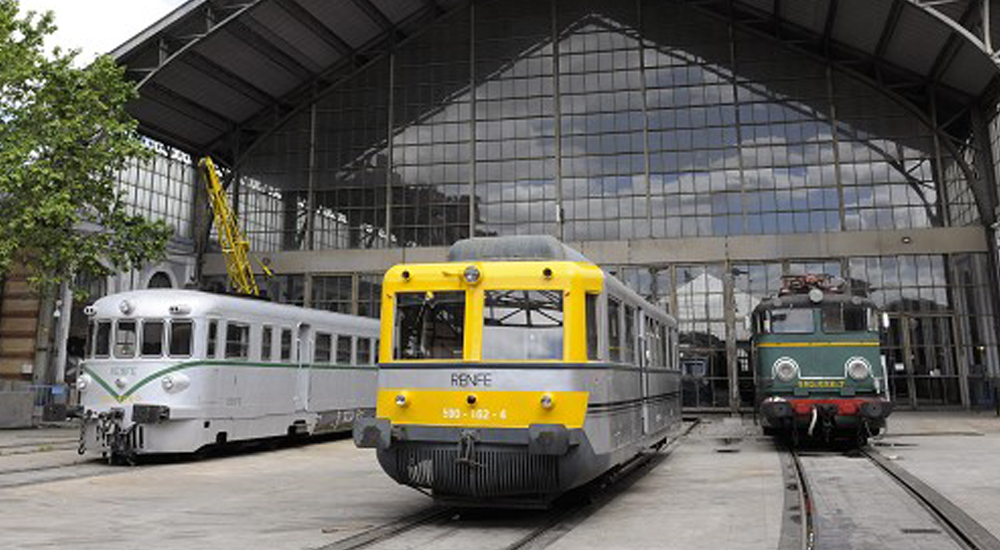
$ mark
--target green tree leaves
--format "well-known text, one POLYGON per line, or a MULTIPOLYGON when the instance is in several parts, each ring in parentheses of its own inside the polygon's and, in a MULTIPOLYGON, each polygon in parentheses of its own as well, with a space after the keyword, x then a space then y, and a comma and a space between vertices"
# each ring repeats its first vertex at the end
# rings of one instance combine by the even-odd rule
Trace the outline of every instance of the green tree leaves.
POLYGON ((32 283, 42 290, 76 275, 97 276, 131 269, 162 258, 172 230, 161 221, 153 222, 129 213, 115 185, 116 176, 130 158, 146 158, 149 154, 136 130, 136 124, 124 107, 136 94, 133 84, 124 78, 124 70, 109 57, 101 57, 85 68, 74 67, 75 51, 46 53, 42 42, 54 29, 52 14, 19 16, 17 0, 0 0, 0 273, 7 273, 14 264, 24 264, 32 283))

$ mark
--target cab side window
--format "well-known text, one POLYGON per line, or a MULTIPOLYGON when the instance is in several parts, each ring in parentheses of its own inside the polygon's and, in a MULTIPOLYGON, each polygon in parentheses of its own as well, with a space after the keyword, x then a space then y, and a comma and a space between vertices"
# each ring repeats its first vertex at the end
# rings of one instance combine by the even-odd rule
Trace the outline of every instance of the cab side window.
POLYGON ((163 343, 165 332, 164 321, 154 320, 145 320, 142 326, 142 332, 141 355, 144 357, 158 357, 162 356, 163 350, 163 343))
POLYGON ((190 357, 192 352, 192 341, 193 325, 192 321, 186 320, 175 320, 170 323, 169 352, 171 357, 190 357))
POLYGON ((211 320, 208 325, 207 342, 206 352, 207 358, 212 359, 216 357, 216 351, 218 335, 218 320, 211 320))
POLYGON ((98 321, 95 333, 94 349, 93 353, 95 358, 106 358, 110 355, 111 333, 111 321, 98 321))
POLYGON ((608 316, 607 320, 608 324, 609 345, 609 359, 613 362, 620 362, 622 358, 621 337, 620 302, 613 298, 609 297, 608 302, 608 316))

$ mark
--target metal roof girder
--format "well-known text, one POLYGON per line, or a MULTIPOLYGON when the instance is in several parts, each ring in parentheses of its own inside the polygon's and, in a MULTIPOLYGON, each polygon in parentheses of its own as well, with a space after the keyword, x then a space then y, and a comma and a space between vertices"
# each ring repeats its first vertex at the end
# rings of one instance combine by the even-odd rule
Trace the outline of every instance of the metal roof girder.
POLYGON ((827 14, 824 24, 823 34, 821 40, 821 48, 825 55, 829 55, 831 48, 832 33, 839 5, 839 0, 828 0, 827 14))
MULTIPOLYGON (((146 86, 147 89, 155 91, 156 94, 161 95, 169 100, 180 104, 194 112, 198 113, 199 118, 202 122, 219 130, 228 131, 235 127, 236 123, 224 115, 209 108, 203 104, 196 101, 164 86, 158 83, 151 83, 146 86), (207 119, 214 119, 215 124, 207 119)), ((162 101, 158 101, 162 104, 167 105, 162 101)))
POLYGON ((207 76, 229 87, 253 101, 264 106, 269 105, 277 100, 274 96, 244 78, 194 50, 187 53, 182 62, 201 72, 207 76))
MULTIPOLYGON (((913 6, 942 23, 951 27, 952 31, 960 35, 983 53, 987 55, 997 63, 996 57, 992 55, 982 40, 970 31, 951 18, 942 13, 933 7, 933 4, 916 0, 898 0, 913 6)), ((969 0, 972 2, 978 1, 976 0, 969 0)))
POLYGON ((298 22, 305 26, 331 47, 346 57, 354 55, 355 51, 348 43, 314 15, 295 0, 276 0, 276 4, 298 22))
POLYGON ((234 21, 241 15, 265 0, 255 0, 252 2, 240 5, 239 9, 227 17, 222 21, 215 24, 201 39, 184 44, 182 47, 170 54, 168 58, 160 63, 157 67, 143 78, 136 86, 139 90, 156 75, 158 71, 188 50, 208 37, 213 35, 229 24, 234 21))
POLYGON ((896 29, 904 7, 903 0, 892 0, 892 5, 885 22, 874 52, 873 56, 875 63, 880 63, 882 60, 896 29))
POLYGON ((357 7, 386 32, 395 40, 397 37, 401 40, 407 37, 382 11, 369 0, 352 0, 352 3, 357 7))
MULTIPOLYGON (((931 81, 938 81, 945 73, 961 49, 961 35, 952 29, 946 42, 931 66, 930 77, 931 81)), ((976 11, 976 0, 971 0, 964 11, 957 23, 963 27, 971 22, 969 20, 976 11)))
POLYGON ((312 78, 315 73, 293 56, 283 50, 241 21, 235 21, 226 27, 231 34, 279 66, 301 78, 306 79, 312 78))

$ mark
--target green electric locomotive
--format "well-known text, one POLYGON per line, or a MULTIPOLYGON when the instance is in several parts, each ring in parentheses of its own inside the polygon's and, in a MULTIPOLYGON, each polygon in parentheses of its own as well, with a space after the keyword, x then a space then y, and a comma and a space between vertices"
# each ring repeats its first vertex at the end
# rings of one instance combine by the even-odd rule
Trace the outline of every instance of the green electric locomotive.
POLYGON ((854 438, 861 445, 882 429, 891 410, 888 374, 881 359, 879 333, 884 318, 868 298, 843 293, 844 281, 823 275, 785 277, 780 295, 761 302, 752 313, 753 357, 757 379, 757 404, 765 434, 789 436, 796 443, 804 436, 831 442, 836 439, 854 438))

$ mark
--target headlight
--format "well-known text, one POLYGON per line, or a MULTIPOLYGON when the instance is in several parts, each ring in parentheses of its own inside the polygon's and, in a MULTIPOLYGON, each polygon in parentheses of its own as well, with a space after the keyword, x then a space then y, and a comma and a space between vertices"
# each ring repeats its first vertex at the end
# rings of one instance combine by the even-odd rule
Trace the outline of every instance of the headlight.
POLYGON ((858 381, 863 380, 871 376, 871 366, 867 359, 860 357, 851 357, 845 364, 846 374, 851 378, 858 381))
POLYGON ((180 392, 189 386, 190 380, 184 373, 175 372, 163 376, 161 379, 161 385, 166 392, 173 393, 180 392))
POLYGON ((784 382, 788 382, 797 376, 799 369, 797 362, 793 359, 789 357, 782 357, 775 361, 773 368, 774 376, 778 379, 784 382))
POLYGON ((86 390, 90 386, 92 382, 92 378, 87 374, 83 374, 79 376, 76 382, 76 388, 81 392, 86 390))
POLYGON ((470 265, 465 269, 464 274, 464 278, 466 282, 473 285, 479 282, 481 274, 478 268, 474 265, 470 265))

